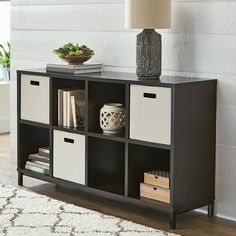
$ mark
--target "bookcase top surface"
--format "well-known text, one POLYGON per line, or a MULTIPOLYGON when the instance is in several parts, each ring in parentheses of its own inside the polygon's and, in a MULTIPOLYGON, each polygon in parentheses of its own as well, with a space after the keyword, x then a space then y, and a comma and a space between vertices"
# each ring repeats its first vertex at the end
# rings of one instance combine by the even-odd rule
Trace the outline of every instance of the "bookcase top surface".
POLYGON ((202 78, 187 77, 173 76, 162 76, 158 79, 150 79, 140 78, 134 73, 114 72, 108 71, 104 71, 101 73, 95 73, 76 75, 61 73, 48 72, 47 73, 46 68, 39 68, 35 69, 31 69, 19 70, 17 72, 21 74, 32 74, 45 76, 54 77, 73 79, 85 79, 96 80, 96 79, 100 80, 119 82, 140 83, 144 84, 163 85, 173 85, 184 84, 202 82, 214 82, 218 81, 216 79, 202 78))

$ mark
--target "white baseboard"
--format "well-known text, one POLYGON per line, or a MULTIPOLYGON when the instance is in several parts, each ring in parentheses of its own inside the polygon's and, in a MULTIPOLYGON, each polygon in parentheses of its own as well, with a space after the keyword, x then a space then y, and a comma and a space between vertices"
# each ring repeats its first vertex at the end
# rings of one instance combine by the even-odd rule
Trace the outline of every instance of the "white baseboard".
MULTIPOLYGON (((236 221, 236 218, 235 217, 231 217, 223 214, 217 213, 214 215, 217 216, 217 217, 233 221, 236 221)), ((208 214, 207 210, 200 208, 201 209, 196 209, 195 211, 200 213, 207 214, 208 214)))
POLYGON ((10 121, 9 117, 4 118, 6 117, 2 118, 0 118, 0 133, 5 133, 10 132, 10 121))
POLYGON ((222 214, 216 214, 217 217, 229 220, 234 221, 236 221, 236 218, 234 217, 227 216, 222 214))

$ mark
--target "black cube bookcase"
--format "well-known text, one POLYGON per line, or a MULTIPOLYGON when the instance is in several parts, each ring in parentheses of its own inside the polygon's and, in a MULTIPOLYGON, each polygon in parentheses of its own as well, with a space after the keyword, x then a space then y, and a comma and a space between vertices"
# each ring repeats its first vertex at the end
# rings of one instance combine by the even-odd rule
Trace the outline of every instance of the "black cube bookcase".
POLYGON ((60 185, 75 188, 79 191, 86 191, 112 199, 152 208, 169 213, 170 217, 170 228, 176 228, 176 215, 182 213, 208 205, 208 215, 213 216, 215 193, 215 159, 216 125, 216 80, 163 76, 158 80, 139 80, 135 74, 129 73, 107 72, 82 75, 73 75, 58 73, 49 73, 43 69, 21 70, 17 72, 18 104, 18 184, 23 186, 23 175, 60 185), (62 88, 73 88, 73 87, 85 89, 86 101, 85 128, 74 128, 58 126, 58 98, 57 89, 62 88), (140 183, 144 181, 144 171, 160 169, 170 172, 170 204, 150 200, 146 201, 140 198, 140 183), (104 103, 116 102, 124 104, 126 112, 126 123, 124 132, 117 135, 104 135, 99 125, 99 112, 104 103), (45 175, 24 169, 28 154, 35 153, 40 146, 50 146, 50 168, 49 175, 45 175), (84 141, 84 152, 81 151, 81 147, 73 148, 73 153, 68 153, 60 159, 54 156, 54 150, 61 147, 54 146, 55 136, 59 134, 62 137, 72 136, 84 141), (66 156, 72 160, 83 159, 85 164, 78 164, 74 169, 74 175, 84 173, 84 181, 70 181, 70 168, 73 163, 66 162, 66 156), (54 175, 54 171, 58 163, 64 163, 63 178, 54 175), (134 109, 136 101, 138 109, 137 113, 134 109))

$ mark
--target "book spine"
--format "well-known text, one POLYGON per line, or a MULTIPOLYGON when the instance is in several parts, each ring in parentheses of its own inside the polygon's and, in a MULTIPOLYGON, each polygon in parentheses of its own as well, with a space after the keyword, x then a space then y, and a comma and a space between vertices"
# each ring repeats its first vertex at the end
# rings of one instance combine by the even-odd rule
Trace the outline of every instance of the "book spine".
POLYGON ((63 91, 63 126, 67 126, 67 92, 65 91, 63 91))
POLYGON ((60 113, 60 101, 61 103, 60 98, 60 91, 58 88, 58 124, 59 126, 61 122, 60 113))
POLYGON ((48 174, 49 173, 48 170, 44 170, 40 168, 26 164, 25 166, 25 170, 26 169, 37 172, 37 173, 48 174))
POLYGON ((60 117, 61 121, 60 124, 62 127, 63 123, 63 91, 64 90, 60 89, 60 117))
POLYGON ((70 123, 71 119, 71 101, 70 97, 71 97, 70 91, 68 91, 67 94, 67 127, 70 127, 71 125, 71 121, 70 123))
POLYGON ((78 74, 93 73, 97 73, 102 72, 102 68, 86 69, 76 69, 78 70, 72 69, 60 69, 54 68, 50 69, 52 68, 47 68, 47 71, 50 72, 55 72, 69 74, 76 74, 74 75, 78 74))
POLYGON ((45 170, 49 170, 49 166, 42 165, 34 162, 28 161, 25 163, 30 166, 32 166, 45 170))
POLYGON ((47 167, 48 170, 49 167, 49 163, 44 162, 40 161, 34 160, 34 163, 39 164, 39 165, 47 167))
POLYGON ((46 69, 48 71, 52 71, 59 70, 64 71, 62 70, 67 71, 77 70, 92 69, 101 69, 103 66, 103 64, 91 64, 75 65, 70 65, 54 64, 47 64, 46 69))
POLYGON ((28 159, 28 160, 33 161, 37 161, 42 162, 47 164, 48 163, 49 165, 49 158, 42 158, 33 156, 29 156, 28 159))
POLYGON ((79 74, 94 73, 98 73, 102 72, 102 69, 87 69, 89 70, 85 69, 83 70, 75 70, 74 73, 75 75, 79 74))
POLYGON ((85 123, 84 125, 85 121, 85 90, 80 90, 79 96, 77 98, 76 105, 78 106, 79 112, 79 120, 78 118, 76 119, 80 121, 79 124, 80 127, 84 127, 85 123))
POLYGON ((49 160, 49 156, 48 155, 44 155, 36 154, 38 156, 33 155, 35 154, 31 154, 30 153, 29 158, 33 159, 34 158, 45 160, 49 160))
POLYGON ((63 109, 62 95, 63 91, 60 89, 58 89, 58 125, 62 126, 63 124, 62 107, 63 109))
POLYGON ((48 158, 49 158, 49 154, 44 152, 41 152, 39 151, 38 155, 47 157, 48 158))
POLYGON ((71 96, 71 106, 72 110, 73 124, 74 128, 77 128, 77 124, 76 119, 77 121, 76 117, 75 102, 75 97, 73 96, 71 96))

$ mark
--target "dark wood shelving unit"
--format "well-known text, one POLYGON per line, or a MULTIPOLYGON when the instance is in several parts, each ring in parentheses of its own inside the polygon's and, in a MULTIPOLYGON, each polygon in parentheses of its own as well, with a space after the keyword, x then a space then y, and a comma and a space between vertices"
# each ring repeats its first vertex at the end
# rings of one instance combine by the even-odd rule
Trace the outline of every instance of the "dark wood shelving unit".
MULTIPOLYGON (((49 73, 42 69, 17 71, 18 97, 18 184, 23 186, 23 176, 26 176, 88 192, 112 199, 152 208, 169 213, 170 217, 170 228, 176 228, 176 215, 204 206, 208 206, 208 215, 213 216, 215 193, 215 143, 216 121, 216 80, 175 77, 162 77, 158 80, 139 80, 135 74, 124 73, 106 72, 99 74, 73 75, 58 73, 49 73), (86 106, 85 113, 85 128, 78 128, 58 126, 58 95, 57 90, 64 88, 79 88, 85 90, 86 106), (144 172, 159 169, 170 172, 170 204, 147 199, 140 197, 140 183, 144 182, 144 172), (104 103, 122 103, 126 111, 126 123, 124 132, 116 135, 105 135, 99 125, 99 118, 100 110, 104 103), (50 168, 48 176, 24 169, 29 154, 35 153, 40 146, 50 146, 50 168), (141 89, 146 102, 150 101, 150 105, 143 107, 143 103, 138 101, 139 115, 142 110, 149 109, 146 119, 140 119, 140 129, 147 127, 147 131, 135 138, 135 130, 139 131, 139 123, 137 123, 133 105, 135 101, 131 100, 135 95, 136 86, 141 89), (69 148, 63 157, 64 146, 57 145, 60 136, 73 141, 70 145, 78 145, 78 149, 73 146, 71 153, 69 148), (155 107, 155 101, 149 97, 150 92, 155 91, 155 98, 170 106, 167 110, 165 106, 155 107), (60 167, 61 161, 65 162, 65 167, 62 178, 56 168, 60 167), (76 167, 81 181, 71 180, 69 176, 77 175, 76 167), (155 123, 161 127, 160 133, 152 130, 152 125, 155 129, 155 123), (38 87, 32 87, 30 82, 37 80, 38 87), (152 138, 159 135, 160 143, 152 138), (77 158, 82 159, 84 164, 78 164, 77 158), (38 120, 35 114, 36 108, 40 116, 38 120), (169 127, 167 125, 165 113, 169 119, 169 127), (61 149, 61 157, 55 156, 60 152, 57 148, 61 149), (152 122, 151 116, 156 116, 155 122, 152 122), (137 128, 133 128, 134 122, 138 124, 137 128), (74 159, 76 161, 74 165, 69 163, 74 159)), ((141 99, 137 94, 137 100, 141 99)))

